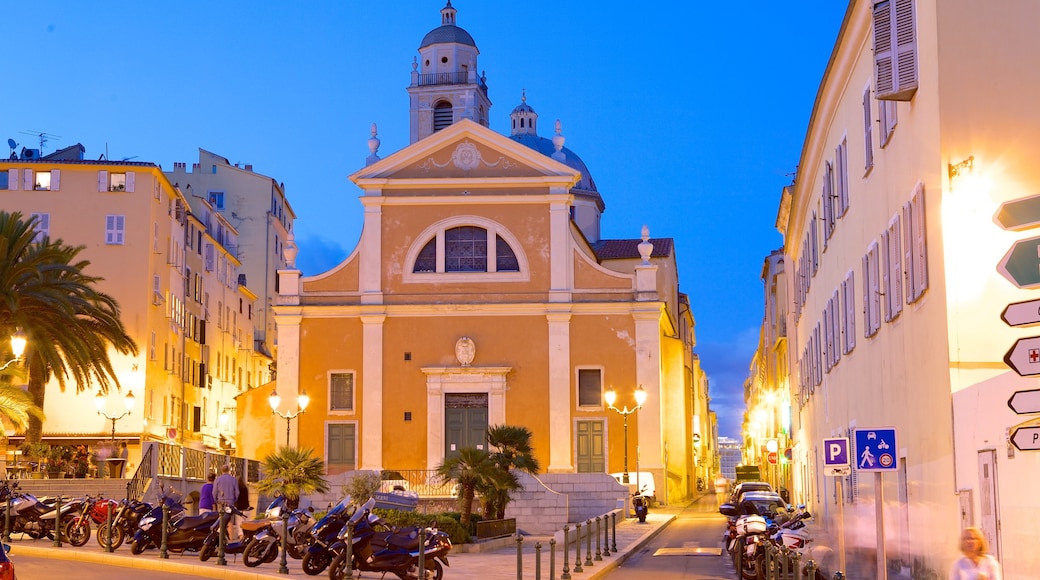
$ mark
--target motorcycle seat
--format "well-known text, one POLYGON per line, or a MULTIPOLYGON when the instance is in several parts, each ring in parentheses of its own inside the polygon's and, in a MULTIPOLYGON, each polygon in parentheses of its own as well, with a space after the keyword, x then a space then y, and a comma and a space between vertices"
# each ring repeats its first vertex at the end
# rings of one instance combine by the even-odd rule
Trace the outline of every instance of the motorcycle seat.
POLYGON ((385 540, 388 546, 411 550, 418 548, 418 536, 417 531, 413 530, 407 532, 399 532, 395 534, 389 534, 385 540))
POLYGON ((173 524, 173 527, 177 529, 190 529, 215 522, 218 518, 219 514, 215 512, 209 512, 195 516, 186 516, 173 524))
POLYGON ((241 527, 243 531, 249 531, 254 532, 264 528, 270 525, 270 522, 266 520, 246 520, 241 523, 241 527))

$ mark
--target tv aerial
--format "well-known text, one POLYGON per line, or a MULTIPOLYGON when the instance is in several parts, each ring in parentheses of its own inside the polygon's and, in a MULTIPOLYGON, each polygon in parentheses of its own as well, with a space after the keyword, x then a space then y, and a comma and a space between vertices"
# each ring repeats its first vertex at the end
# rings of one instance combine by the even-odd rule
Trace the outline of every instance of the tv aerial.
POLYGON ((41 154, 43 153, 44 147, 47 142, 51 139, 60 139, 62 136, 55 135, 40 131, 27 130, 20 133, 24 134, 31 135, 38 138, 40 147, 39 146, 41 154))

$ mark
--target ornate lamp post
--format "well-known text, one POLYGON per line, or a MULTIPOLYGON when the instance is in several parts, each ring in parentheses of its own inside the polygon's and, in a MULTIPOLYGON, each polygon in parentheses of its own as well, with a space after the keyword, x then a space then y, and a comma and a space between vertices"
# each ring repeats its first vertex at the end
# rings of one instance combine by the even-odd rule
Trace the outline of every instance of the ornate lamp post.
POLYGON ((642 407, 646 400, 647 394, 640 384, 636 389, 634 394, 636 401, 636 406, 630 410, 626 405, 621 410, 613 406, 617 399, 617 394, 613 387, 609 388, 604 394, 604 398, 609 408, 623 416, 624 420, 624 467, 622 484, 629 485, 628 458, 628 415, 637 411, 642 407))
POLYGON ((274 389, 268 399, 272 412, 286 420, 286 448, 290 443, 290 424, 291 420, 304 412, 309 403, 309 397, 305 391, 301 391, 297 398, 297 411, 294 413, 283 413, 278 410, 281 400, 276 388, 274 389))
POLYGON ((135 398, 132 391, 128 391, 124 398, 125 411, 117 416, 110 415, 105 411, 106 407, 106 397, 99 390, 94 399, 98 414, 103 416, 112 422, 111 434, 113 446, 115 442, 115 425, 118 420, 126 416, 130 415, 135 403, 135 398))
POLYGON ((0 372, 6 369, 11 365, 20 361, 27 345, 27 337, 20 327, 12 334, 10 339, 13 358, 0 367, 0 372))

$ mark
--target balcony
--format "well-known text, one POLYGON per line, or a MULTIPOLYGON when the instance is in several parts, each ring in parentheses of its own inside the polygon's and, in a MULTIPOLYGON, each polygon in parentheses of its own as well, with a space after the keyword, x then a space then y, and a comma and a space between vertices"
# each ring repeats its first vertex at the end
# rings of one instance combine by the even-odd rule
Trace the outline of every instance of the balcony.
MULTIPOLYGON (((457 85, 470 84, 469 76, 469 72, 441 72, 439 73, 425 73, 417 75, 417 81, 415 86, 457 85)), ((483 78, 478 78, 476 83, 486 96, 487 93, 487 87, 483 78)))

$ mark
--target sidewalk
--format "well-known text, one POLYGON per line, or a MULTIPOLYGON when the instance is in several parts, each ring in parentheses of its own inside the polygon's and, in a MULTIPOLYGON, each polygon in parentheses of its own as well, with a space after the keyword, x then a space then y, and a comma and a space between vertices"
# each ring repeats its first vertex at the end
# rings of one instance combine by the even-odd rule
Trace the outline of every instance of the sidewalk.
MULTIPOLYGON (((169 554, 169 559, 160 559, 157 550, 148 550, 138 556, 130 555, 128 543, 111 553, 105 552, 92 536, 88 544, 78 548, 65 544, 57 549, 50 540, 11 539, 12 557, 16 563, 19 555, 30 555, 44 558, 97 563, 144 570, 157 570, 207 578, 234 580, 269 580, 273 578, 326 578, 326 573, 311 577, 303 573, 299 560, 287 559, 288 575, 278 573, 281 559, 249 569, 242 562, 241 555, 227 555, 227 566, 217 566, 215 556, 206 562, 199 561, 197 553, 169 554)), ((670 523, 684 506, 656 508, 650 512, 645 523, 639 523, 635 518, 617 520, 616 543, 618 552, 605 556, 590 567, 585 567, 586 543, 583 536, 581 552, 583 572, 574 571, 575 549, 572 544, 568 557, 572 580, 588 580, 598 578, 621 563, 670 523)), ((448 556, 449 566, 445 568, 445 579, 513 580, 517 579, 517 551, 515 541, 510 541, 509 545, 489 551, 475 552, 458 552, 454 550, 448 556)), ((522 544, 523 560, 523 579, 536 579, 535 544, 541 542, 541 578, 550 579, 550 537, 525 537, 522 544)), ((555 578, 560 578, 563 567, 562 538, 556 537, 555 578)), ((591 552, 594 559, 597 549, 596 538, 592 538, 591 552)), ((364 578, 376 578, 378 573, 364 573, 364 578)))

